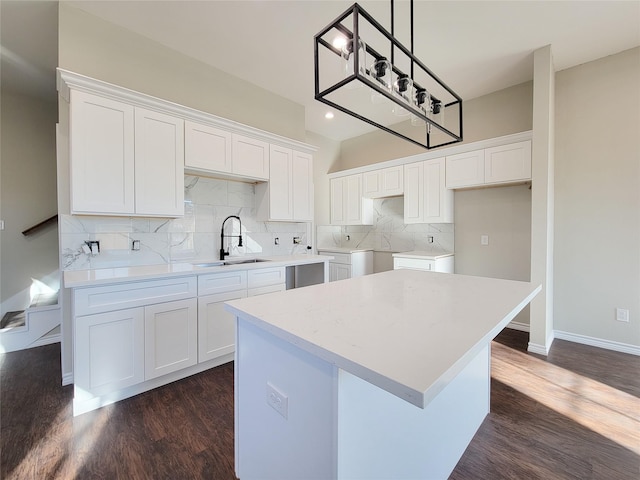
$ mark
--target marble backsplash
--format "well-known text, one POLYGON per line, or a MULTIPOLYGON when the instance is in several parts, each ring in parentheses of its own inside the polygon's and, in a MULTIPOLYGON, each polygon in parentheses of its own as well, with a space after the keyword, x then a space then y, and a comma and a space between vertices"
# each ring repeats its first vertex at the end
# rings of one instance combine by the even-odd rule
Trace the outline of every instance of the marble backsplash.
MULTIPOLYGON (((237 238, 232 238, 232 255, 286 255, 307 253, 309 223, 260 222, 256 220, 255 192, 253 184, 193 176, 185 176, 185 216, 176 219, 157 218, 61 215, 59 224, 63 270, 76 270, 171 263, 208 261, 218 259, 220 246, 220 230, 223 220, 230 215, 238 215, 242 221, 243 247, 237 247, 237 238), (93 240, 100 241, 100 253, 96 255, 84 253, 82 246, 93 240), (133 252, 131 248, 133 240, 140 240, 140 250, 133 252), (293 245, 293 237, 300 237, 300 244, 293 245)), ((228 220, 224 233, 237 234, 238 225, 236 220, 228 220)))
POLYGON ((383 199, 375 199, 373 205, 373 226, 317 226, 316 239, 318 247, 371 248, 377 251, 402 252, 416 250, 425 251, 433 253, 454 252, 454 224, 404 224, 404 197, 392 197, 383 199), (433 242, 429 244, 429 237, 433 237, 433 242))

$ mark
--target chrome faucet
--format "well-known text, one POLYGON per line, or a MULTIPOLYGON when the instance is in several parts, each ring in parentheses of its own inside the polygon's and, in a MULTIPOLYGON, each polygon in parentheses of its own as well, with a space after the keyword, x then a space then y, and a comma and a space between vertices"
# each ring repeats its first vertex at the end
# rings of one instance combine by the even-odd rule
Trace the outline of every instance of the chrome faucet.
POLYGON ((240 217, 235 215, 230 215, 223 221, 221 229, 220 257, 220 260, 224 260, 225 256, 228 256, 230 250, 225 252, 224 247, 224 237, 239 237, 238 246, 241 247, 243 246, 241 231, 242 233, 242 226, 240 217), (238 220, 240 225, 240 235, 224 235, 224 228, 226 221, 230 219, 230 218, 234 218, 238 220))

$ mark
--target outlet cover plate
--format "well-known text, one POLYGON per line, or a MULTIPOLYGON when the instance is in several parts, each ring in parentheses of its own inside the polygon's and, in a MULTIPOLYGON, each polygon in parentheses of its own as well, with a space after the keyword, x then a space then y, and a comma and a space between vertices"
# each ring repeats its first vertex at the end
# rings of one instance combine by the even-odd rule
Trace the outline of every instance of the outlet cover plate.
POLYGON ((267 382, 266 389, 266 396, 267 404, 271 406, 275 410, 282 416, 286 419, 288 418, 288 396, 281 392, 274 386, 271 383, 267 382))

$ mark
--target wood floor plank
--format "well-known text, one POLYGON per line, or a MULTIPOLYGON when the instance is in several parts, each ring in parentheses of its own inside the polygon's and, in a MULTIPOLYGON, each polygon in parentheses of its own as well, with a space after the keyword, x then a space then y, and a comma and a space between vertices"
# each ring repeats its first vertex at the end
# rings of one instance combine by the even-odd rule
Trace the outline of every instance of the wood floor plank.
MULTIPOLYGON (((0 479, 201 479, 234 480, 233 363, 227 364, 77 417, 72 417, 72 386, 60 387, 60 345, 50 345, 0 356, 0 479)), ((562 341, 555 341, 548 358, 526 353, 528 334, 505 329, 492 344, 492 391, 490 412, 450 477, 454 480, 483 479, 565 479, 624 480, 640 478, 640 358, 562 341)))

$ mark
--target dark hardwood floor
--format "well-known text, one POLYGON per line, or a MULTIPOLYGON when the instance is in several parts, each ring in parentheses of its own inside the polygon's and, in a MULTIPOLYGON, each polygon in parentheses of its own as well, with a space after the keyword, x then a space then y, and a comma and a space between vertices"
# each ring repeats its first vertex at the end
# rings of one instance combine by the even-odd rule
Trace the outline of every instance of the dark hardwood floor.
MULTIPOLYGON (((234 479, 233 443, 233 364, 228 364, 75 418, 71 414, 72 387, 60 387, 60 349, 58 344, 0 355, 0 479, 234 479)), ((452 474, 450 479, 640 479, 640 358, 557 340, 547 358, 526 353, 527 334, 506 329, 492 344, 492 388, 491 411, 452 474)))

